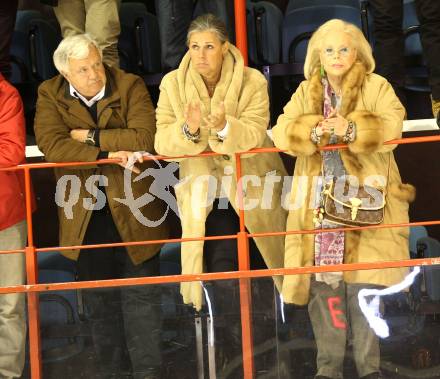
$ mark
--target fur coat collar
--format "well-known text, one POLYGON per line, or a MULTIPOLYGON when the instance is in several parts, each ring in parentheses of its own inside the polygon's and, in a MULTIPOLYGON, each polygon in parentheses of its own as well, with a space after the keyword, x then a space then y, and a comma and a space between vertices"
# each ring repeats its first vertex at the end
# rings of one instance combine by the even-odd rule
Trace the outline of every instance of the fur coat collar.
POLYGON ((204 108, 202 112, 210 113, 208 107, 216 108, 221 102, 224 102, 226 115, 236 115, 238 102, 239 97, 243 83, 244 71, 245 68, 243 59, 238 49, 230 43, 228 51, 224 57, 220 79, 216 87, 213 97, 209 98, 208 92, 201 76, 195 69, 191 61, 189 53, 187 52, 181 62, 178 69, 177 76, 178 87, 181 104, 186 104, 190 102, 199 100, 204 108))

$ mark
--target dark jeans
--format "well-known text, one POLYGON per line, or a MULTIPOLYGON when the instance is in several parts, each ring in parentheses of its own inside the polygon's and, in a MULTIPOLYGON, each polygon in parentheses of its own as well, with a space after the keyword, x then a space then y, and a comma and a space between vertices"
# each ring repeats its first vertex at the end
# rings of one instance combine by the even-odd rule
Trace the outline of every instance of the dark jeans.
MULTIPOLYGON (((86 311, 86 315, 90 322, 95 350, 97 357, 97 366, 103 378, 117 378, 122 377, 122 372, 132 372, 134 379, 142 378, 153 369, 157 371, 161 364, 160 338, 161 324, 160 290, 157 285, 146 285, 114 289, 110 288, 92 290, 88 289, 83 291, 83 299, 86 311)), ((78 279, 82 281, 87 280, 99 280, 148 276, 159 276, 159 255, 139 265, 133 265, 124 247, 114 248, 92 249, 82 250, 78 260, 78 279)), ((90 221, 83 244, 108 243, 121 242, 120 237, 108 208, 106 206, 103 210, 95 211, 90 221)))
MULTIPOLYGON (((206 268, 206 272, 213 272, 234 271, 238 270, 238 260, 237 241, 234 239, 225 240, 205 241, 204 248, 204 261, 206 268)), ((229 203, 227 209, 218 209, 218 200, 215 200, 213 209, 207 217, 205 236, 234 235, 239 232, 239 218, 229 203)), ((216 310, 218 314, 239 314, 238 280, 221 280, 213 282, 214 292, 218 292, 222 294, 215 303, 216 310)), ((250 263, 251 269, 263 269, 267 267, 253 239, 249 239, 250 263)))
MULTIPOLYGON (((217 358, 220 372, 225 369, 225 365, 234 360, 241 359, 241 331, 239 285, 237 280, 218 280, 213 282, 214 300, 213 304, 216 329, 216 345, 219 355, 226 355, 226 357, 217 358)), ((260 278, 252 282, 253 315, 254 327, 254 344, 262 343, 275 335, 275 326, 273 322, 274 286, 272 278, 260 278)), ((204 248, 204 261, 207 272, 238 271, 238 261, 237 240, 227 240, 205 241, 204 248)), ((239 230, 239 218, 229 203, 227 209, 218 209, 218 200, 215 200, 213 209, 206 220, 206 236, 227 235, 235 235, 239 230)), ((253 239, 249 239, 250 263, 251 269, 263 269, 267 267, 253 239)), ((242 373, 241 369, 237 368, 230 378, 242 373)))
MULTIPOLYGON (((403 0, 370 0, 374 19, 374 25, 375 45, 374 54, 377 66, 376 71, 379 74, 387 78, 393 86, 399 98, 405 102, 403 90, 405 77, 404 42, 404 38, 402 30, 403 8, 403 0)), ((432 95, 435 100, 440 100, 440 49, 440 1, 436 0, 416 0, 415 2, 421 29, 420 35, 424 53, 430 74, 429 79, 432 91, 432 95)))
POLYGON ((18 3, 18 0, 9 0, 5 1, 0 1, 0 67, 0 71, 5 77, 9 77, 11 73, 10 58, 10 48, 13 30, 14 30, 15 21, 18 3))

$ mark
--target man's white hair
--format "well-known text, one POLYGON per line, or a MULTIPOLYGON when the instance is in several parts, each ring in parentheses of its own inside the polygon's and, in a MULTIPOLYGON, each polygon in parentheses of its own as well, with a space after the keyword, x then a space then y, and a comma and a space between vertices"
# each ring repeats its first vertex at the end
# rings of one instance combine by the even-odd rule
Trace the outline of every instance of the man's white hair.
POLYGON ((78 59, 84 59, 89 55, 89 51, 90 45, 93 45, 98 51, 102 60, 102 49, 98 45, 96 41, 88 34, 81 34, 73 36, 67 37, 62 40, 55 51, 53 55, 53 59, 56 69, 61 73, 69 73, 69 58, 78 59))

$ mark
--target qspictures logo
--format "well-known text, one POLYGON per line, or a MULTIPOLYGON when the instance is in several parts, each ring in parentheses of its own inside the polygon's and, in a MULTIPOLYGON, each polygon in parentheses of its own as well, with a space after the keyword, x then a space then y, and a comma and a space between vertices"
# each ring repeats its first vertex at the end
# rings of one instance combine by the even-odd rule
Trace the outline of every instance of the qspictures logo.
MULTIPOLYGON (((190 191, 190 196, 185 199, 190 202, 191 209, 195 210, 207 207, 211 207, 215 199, 219 198, 218 207, 223 210, 229 206, 229 199, 234 199, 239 209, 240 205, 238 189, 232 194, 235 178, 235 172, 232 166, 225 166, 222 175, 204 175, 190 174, 179 180, 178 175, 179 164, 175 162, 162 163, 146 152, 137 152, 128 163, 123 173, 123 186, 124 198, 115 198, 114 200, 128 207, 138 222, 147 227, 155 227, 164 222, 170 210, 179 216, 178 203, 172 189, 180 187, 184 191, 190 191), (162 199, 166 205, 164 213, 158 220, 150 220, 148 215, 141 212, 142 208, 156 199, 162 199), (139 154, 150 156, 150 160, 154 162, 154 167, 149 167, 134 177, 132 169, 139 154), (137 198, 133 192, 133 184, 149 176, 153 178, 150 186, 137 198)), ((280 176, 275 170, 262 175, 243 175, 240 179, 243 192, 242 208, 247 211, 259 208, 263 210, 274 209, 281 207, 288 211, 297 210, 305 206, 311 209, 315 209, 321 201, 324 184, 333 179, 320 176, 311 177, 307 176, 280 176)), ((102 187, 108 187, 109 181, 105 175, 90 175, 84 183, 85 191, 91 196, 80 198, 82 182, 77 175, 65 175, 58 179, 56 188, 55 201, 58 206, 62 208, 66 218, 74 219, 74 208, 80 200, 84 208, 88 210, 100 210, 105 206, 107 199, 102 187)), ((342 202, 347 201, 358 193, 360 183, 357 177, 348 175, 337 179, 335 187, 335 191, 342 202), (348 190, 345 185, 346 181, 350 183, 348 190)), ((372 189, 369 199, 362 199, 362 206, 371 206, 380 205, 382 201, 382 193, 373 187, 384 187, 386 183, 386 177, 379 175, 371 175, 364 180, 364 184, 368 184, 372 189)), ((203 214, 194 210, 194 215, 203 214)))
MULTIPOLYGON (((161 224, 166 218, 170 209, 177 215, 179 215, 175 196, 171 193, 171 188, 179 182, 174 173, 178 171, 179 165, 174 162, 163 164, 148 153, 144 152, 139 152, 129 161, 124 171, 123 179, 124 187, 124 198, 115 198, 114 200, 128 207, 135 218, 143 225, 149 227, 155 227, 161 224), (157 198, 163 200, 166 205, 165 213, 157 220, 151 220, 141 212, 142 208, 157 198), (153 161, 156 167, 149 167, 133 178, 132 167, 139 154, 150 156, 150 161, 153 161), (132 184, 132 182, 137 182, 151 175, 153 180, 149 188, 145 188, 145 193, 135 199, 132 184)), ((75 175, 63 175, 57 182, 55 197, 55 201, 58 206, 62 208, 67 219, 74 219, 73 208, 80 200, 81 181, 79 177, 75 175)), ((107 199, 105 193, 101 188, 109 186, 109 179, 104 175, 92 175, 87 178, 84 184, 86 192, 91 196, 82 198, 82 206, 88 210, 101 210, 106 204, 107 199)))

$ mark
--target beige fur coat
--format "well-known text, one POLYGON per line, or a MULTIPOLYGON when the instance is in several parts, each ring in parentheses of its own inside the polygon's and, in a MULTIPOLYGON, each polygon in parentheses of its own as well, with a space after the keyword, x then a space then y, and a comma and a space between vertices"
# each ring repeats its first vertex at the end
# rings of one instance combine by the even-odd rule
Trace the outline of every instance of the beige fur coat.
MULTIPOLYGON (((400 176, 392 151, 396 145, 383 145, 384 141, 400 138, 405 111, 395 94, 390 84, 383 78, 375 74, 366 74, 364 66, 357 61, 344 77, 340 113, 344 117, 355 122, 357 130, 355 141, 349 144, 347 150, 341 150, 341 158, 348 174, 357 176, 361 185, 373 175, 380 175, 386 179, 390 163, 389 183, 385 210, 384 223, 388 224, 408 222, 408 202, 412 200, 415 194, 412 186, 402 184, 400 176)), ((303 195, 303 202, 289 211, 287 230, 314 229, 312 194, 313 178, 319 176, 321 165, 321 156, 310 137, 311 130, 323 117, 323 88, 318 69, 310 80, 302 82, 278 119, 273 131, 274 142, 277 147, 288 150, 289 154, 297 156, 290 200, 292 205, 303 195), (300 180, 301 175, 308 180, 300 180)), ((409 258, 408 245, 409 228, 394 228, 345 232, 345 263, 384 261, 405 259, 409 258)), ((314 266, 314 234, 286 235, 285 267, 314 266)), ((344 280, 348 283, 365 283, 388 286, 401 281, 407 271, 403 268, 344 272, 344 280)), ((309 298, 310 274, 285 276, 283 283, 283 297, 286 302, 298 304, 306 304, 309 298)), ((322 138, 321 145, 328 144, 328 139, 322 138)))
MULTIPOLYGON (((273 145, 266 133, 269 117, 269 103, 266 80, 260 72, 244 66, 243 59, 238 49, 230 45, 228 54, 224 58, 220 80, 211 99, 201 77, 191 65, 189 54, 185 55, 178 69, 168 74, 163 78, 160 88, 160 95, 156 111, 157 131, 155 138, 155 148, 158 153, 169 156, 193 155, 208 151, 219 152, 221 156, 180 159, 180 182, 175 188, 182 226, 182 237, 203 237, 205 233, 205 221, 212 207, 205 207, 209 193, 207 180, 202 180, 209 176, 216 181, 218 192, 213 195, 227 197, 237 211, 236 197, 237 187, 234 152, 245 151, 254 148, 273 145), (185 104, 191 101, 200 101, 202 114, 204 118, 224 100, 226 116, 230 129, 224 141, 219 140, 216 133, 209 134, 205 129, 201 129, 201 139, 196 143, 185 138, 182 129, 185 119, 183 113, 185 104)), ((266 153, 264 154, 242 154, 242 176, 252 175, 255 181, 247 183, 244 200, 245 205, 255 201, 259 204, 255 208, 245 211, 245 224, 250 233, 269 231, 285 231, 287 213, 281 206, 282 177, 287 174, 278 153, 266 153), (267 174, 271 172, 281 178, 279 182, 273 183, 273 195, 270 200, 271 204, 263 203, 263 192, 267 174)), ((284 238, 280 237, 256 238, 256 243, 268 268, 281 268, 284 262, 284 238)), ((183 242, 181 250, 182 274, 195 274, 203 272, 203 241, 183 242)), ((185 303, 192 304, 198 310, 202 305, 202 288, 199 282, 182 283, 181 292, 185 303)), ((281 278, 277 277, 276 283, 281 289, 281 278)))

